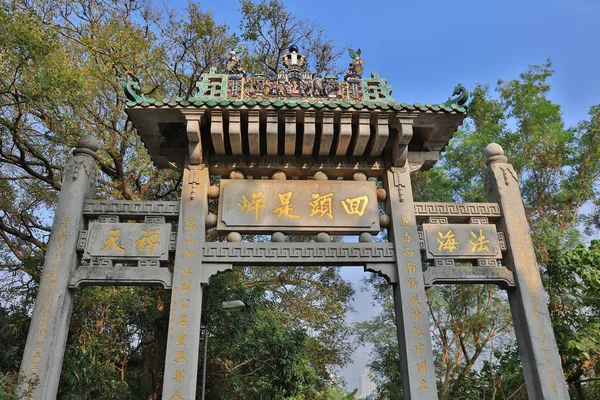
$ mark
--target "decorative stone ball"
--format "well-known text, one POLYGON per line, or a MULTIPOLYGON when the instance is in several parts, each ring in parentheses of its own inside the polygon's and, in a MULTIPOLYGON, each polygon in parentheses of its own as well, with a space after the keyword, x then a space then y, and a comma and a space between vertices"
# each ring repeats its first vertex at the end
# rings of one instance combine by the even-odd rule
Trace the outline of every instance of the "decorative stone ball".
POLYGON ((286 174, 282 171, 277 171, 273 173, 271 178, 274 180, 279 180, 283 181, 287 179, 286 174))
POLYGON ((212 228, 216 226, 217 224, 217 215, 213 214, 214 213, 209 213, 206 218, 205 223, 206 227, 208 228, 212 228))
POLYGON ((220 189, 218 186, 209 186, 207 193, 208 197, 211 199, 216 199, 219 197, 220 189))
POLYGON ((387 191, 383 188, 379 188, 376 190, 377 200, 381 202, 382 202, 386 200, 387 196, 387 191))
POLYGON ((367 176, 363 173, 361 172, 357 172, 353 174, 353 180, 356 181, 365 181, 367 180, 367 176))
POLYGON ((359 241, 362 242, 371 242, 373 241, 373 237, 370 233, 366 232, 364 232, 359 235, 359 241))
POLYGON ((244 179, 244 174, 240 171, 235 170, 231 172, 229 176, 231 180, 232 179, 244 179))
POLYGON ((388 227, 390 224, 391 220, 389 216, 384 214, 384 215, 379 216, 379 222, 382 227, 388 227))
POLYGON ((294 44, 293 43, 290 47, 289 45, 289 49, 288 49, 290 53, 294 52, 298 53, 299 51, 298 46, 294 44))
POLYGON ((502 147, 498 144, 496 143, 490 143, 485 149, 485 155, 488 159, 489 158, 496 156, 502 156, 504 155, 504 151, 502 147))
POLYGON ((324 181, 328 180, 328 178, 326 174, 322 171, 319 171, 314 174, 314 178, 315 180, 324 181))
POLYGON ((274 242, 285 242, 285 234, 281 232, 274 232, 271 237, 271 241, 274 242))
POLYGON ((77 148, 85 148, 95 152, 96 151, 98 150, 99 146, 98 142, 96 138, 90 135, 83 135, 79 140, 77 144, 77 148))
POLYGON ((330 242, 330 236, 329 234, 324 232, 321 232, 316 235, 316 241, 319 242, 330 242))
POLYGON ((230 242, 241 242, 242 238, 241 234, 238 232, 230 232, 227 236, 227 241, 230 242))

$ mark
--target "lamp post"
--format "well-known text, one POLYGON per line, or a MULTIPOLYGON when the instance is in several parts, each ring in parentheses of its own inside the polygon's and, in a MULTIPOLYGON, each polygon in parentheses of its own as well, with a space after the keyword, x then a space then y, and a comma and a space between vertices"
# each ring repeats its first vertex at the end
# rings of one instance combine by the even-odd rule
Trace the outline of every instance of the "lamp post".
MULTIPOLYGON (((203 369, 202 384, 202 391, 201 400, 205 400, 206 374, 207 357, 208 339, 208 330, 205 326, 204 343, 203 369)), ((241 311, 245 309, 246 305, 243 301, 239 300, 235 300, 229 301, 222 302, 222 306, 223 310, 227 310, 233 312, 241 311)))

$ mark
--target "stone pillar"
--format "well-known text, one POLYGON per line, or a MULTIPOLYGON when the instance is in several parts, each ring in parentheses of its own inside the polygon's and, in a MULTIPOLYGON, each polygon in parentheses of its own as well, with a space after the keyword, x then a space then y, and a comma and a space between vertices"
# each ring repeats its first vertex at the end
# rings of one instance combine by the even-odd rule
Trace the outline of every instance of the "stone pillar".
POLYGON ((544 292, 534 251, 516 174, 512 166, 508 164, 503 149, 493 142, 485 150, 488 165, 485 171, 485 186, 489 202, 497 202, 500 206, 502 216, 497 228, 505 232, 508 248, 505 259, 506 266, 513 271, 516 287, 508 290, 508 297, 514 324, 528 395, 532 399, 568 399, 569 397, 544 292))
POLYGON ((202 299, 202 253, 206 233, 205 222, 208 211, 208 201, 207 194, 209 183, 209 169, 201 165, 188 165, 184 170, 180 213, 179 217, 175 263, 173 277, 168 335, 162 397, 165 400, 192 400, 196 398, 196 389, 199 353, 202 299))
POLYGON ((389 241, 394 243, 397 261, 398 283, 393 285, 400 358, 400 366, 403 385, 403 398, 407 400, 437 399, 436 381, 429 328, 427 301, 425 292, 418 234, 417 230, 409 168, 393 168, 388 171, 384 182, 388 196, 387 212, 391 219, 388 231, 389 241))
POLYGON ((73 293, 68 290, 70 274, 76 269, 79 263, 76 247, 80 229, 84 229, 83 206, 85 200, 93 195, 97 168, 97 154, 98 144, 95 138, 88 136, 82 136, 64 170, 64 177, 58 201, 51 233, 47 248, 40 285, 32 317, 25 349, 20 369, 20 375, 24 380, 19 389, 29 394, 25 398, 44 399, 56 399, 73 303, 73 293))

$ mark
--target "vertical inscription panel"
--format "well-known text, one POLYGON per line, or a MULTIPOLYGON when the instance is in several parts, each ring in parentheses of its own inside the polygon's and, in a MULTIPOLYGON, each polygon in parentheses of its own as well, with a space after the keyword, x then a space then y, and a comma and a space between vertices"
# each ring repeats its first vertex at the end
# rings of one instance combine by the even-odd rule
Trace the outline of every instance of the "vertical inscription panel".
POLYGON ((364 232, 379 233, 379 221, 375 182, 367 181, 360 182, 350 181, 286 181, 264 180, 222 180, 220 192, 218 230, 223 232, 234 231, 251 233, 280 231, 292 233, 297 232, 309 233, 320 232, 331 232, 353 234, 364 232))

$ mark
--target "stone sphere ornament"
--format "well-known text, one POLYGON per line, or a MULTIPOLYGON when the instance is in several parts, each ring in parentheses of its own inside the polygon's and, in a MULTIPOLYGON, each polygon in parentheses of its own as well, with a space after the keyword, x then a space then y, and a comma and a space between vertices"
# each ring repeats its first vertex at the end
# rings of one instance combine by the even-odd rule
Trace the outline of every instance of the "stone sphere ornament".
POLYGON ((241 242, 242 238, 241 234, 238 232, 229 232, 227 236, 227 241, 230 242, 241 242))
POLYGON ((274 242, 285 242, 285 238, 286 238, 285 234, 281 232, 274 232, 271 237, 271 241, 274 242))
POLYGON ((330 242, 331 238, 329 234, 324 232, 321 232, 316 235, 316 241, 319 242, 330 242))
POLYGON ((359 235, 359 242, 368 243, 373 241, 373 235, 367 232, 364 232, 359 235))
POLYGON ((219 197, 220 189, 218 186, 209 186, 207 193, 209 199, 216 199, 219 197))
POLYGON ((385 201, 387 197, 387 193, 386 189, 382 188, 380 188, 376 189, 377 200, 380 202, 381 202, 385 201))
POLYGON ((217 215, 211 213, 207 215, 205 222, 206 227, 209 228, 214 228, 217 224, 217 215))

